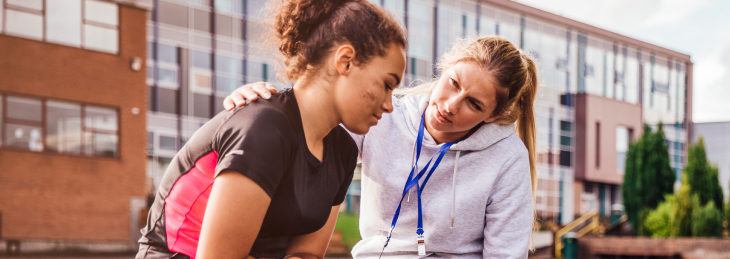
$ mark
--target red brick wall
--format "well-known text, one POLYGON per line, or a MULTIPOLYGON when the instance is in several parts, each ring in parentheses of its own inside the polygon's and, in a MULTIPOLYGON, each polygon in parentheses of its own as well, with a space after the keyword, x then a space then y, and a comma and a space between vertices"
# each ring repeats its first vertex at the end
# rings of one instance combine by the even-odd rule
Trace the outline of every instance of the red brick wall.
POLYGON ((130 207, 130 197, 145 197, 146 130, 147 90, 145 82, 145 68, 137 72, 130 70, 130 61, 133 56, 146 60, 146 10, 119 5, 119 54, 112 54, 4 35, 0 35, 0 92, 42 98, 49 98, 115 107, 119 110, 119 158, 87 157, 14 150, 0 148, 0 211, 2 215, 2 239, 100 240, 129 241, 130 207), (140 112, 135 115, 131 111, 135 106, 140 112))

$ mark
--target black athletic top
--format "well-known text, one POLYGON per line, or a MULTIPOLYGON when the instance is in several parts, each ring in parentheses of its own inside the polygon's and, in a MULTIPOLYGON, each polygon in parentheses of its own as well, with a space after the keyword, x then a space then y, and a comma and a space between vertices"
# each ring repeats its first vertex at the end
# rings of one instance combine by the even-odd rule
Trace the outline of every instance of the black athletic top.
POLYGON ((205 209, 215 177, 223 170, 231 169, 253 180, 272 198, 259 233, 250 254, 258 258, 282 258, 289 243, 289 237, 311 233, 323 227, 328 219, 332 206, 342 204, 353 175, 358 149, 346 130, 339 126, 333 129, 324 139, 323 162, 319 161, 307 148, 298 106, 293 90, 287 89, 267 100, 261 100, 230 111, 222 111, 198 130, 172 160, 163 177, 148 217, 147 225, 142 231, 141 246, 136 258, 182 258, 195 256, 205 209))

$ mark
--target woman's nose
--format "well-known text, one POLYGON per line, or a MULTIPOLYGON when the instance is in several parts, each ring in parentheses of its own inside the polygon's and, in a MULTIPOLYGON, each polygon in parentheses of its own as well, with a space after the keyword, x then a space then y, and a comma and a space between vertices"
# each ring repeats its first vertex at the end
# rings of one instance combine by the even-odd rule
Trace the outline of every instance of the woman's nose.
POLYGON ((458 97, 454 96, 456 97, 449 98, 445 103, 445 110, 447 113, 454 114, 458 112, 458 97))

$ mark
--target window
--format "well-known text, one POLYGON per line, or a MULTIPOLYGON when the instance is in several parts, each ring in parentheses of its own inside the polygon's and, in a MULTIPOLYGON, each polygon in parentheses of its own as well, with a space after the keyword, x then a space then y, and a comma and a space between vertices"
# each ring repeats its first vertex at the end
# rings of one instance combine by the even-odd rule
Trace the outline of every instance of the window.
POLYGON ((384 0, 383 3, 383 7, 391 13, 395 19, 399 21, 402 24, 404 24, 404 18, 405 2, 402 0, 384 0))
POLYGON ((25 98, 21 97, 7 96, 6 100, 7 110, 7 116, 4 120, 5 124, 5 133, 4 146, 20 149, 35 151, 43 151, 42 130, 42 101, 37 99, 25 98))
POLYGON ((264 14, 263 9, 267 0, 244 0, 246 5, 246 9, 245 11, 247 15, 247 18, 252 18, 258 20, 262 19, 264 14))
POLYGON ((211 13, 206 11, 195 9, 194 12, 194 21, 193 28, 200 31, 209 32, 211 31, 211 13))
MULTIPOLYGON (((4 18, 6 34, 38 40, 43 40, 54 43, 112 53, 118 53, 118 6, 114 3, 96 0, 7 0, 5 3, 7 8, 4 13, 0 6, 0 20, 4 18)), ((0 27, 2 27, 2 21, 0 21, 0 27)))
POLYGON ((30 4, 36 1, 11 1, 7 1, 6 20, 6 33, 16 36, 28 38, 36 40, 43 40, 43 24, 42 5, 38 8, 27 8, 30 4))
POLYGON ((81 152, 81 134, 82 130, 81 109, 81 104, 52 101, 47 101, 46 138, 45 143, 48 151, 61 153, 78 154, 81 152))
POLYGON ((193 97, 194 112, 194 116, 204 118, 210 118, 211 97, 207 95, 198 94, 194 94, 193 97))
POLYGON ((147 140, 148 142, 147 148, 148 154, 151 154, 154 149, 154 132, 148 132, 147 140))
POLYGON ((46 41, 77 47, 81 47, 81 9, 81 0, 46 0, 46 41))
POLYGON ((617 165, 616 167, 617 173, 622 174, 624 173, 626 156, 628 150, 630 139, 629 134, 629 128, 622 126, 618 126, 616 130, 616 143, 617 161, 617 165))
POLYGON ((159 91, 158 102, 159 100, 159 110, 160 112, 176 114, 178 113, 178 90, 175 90, 161 87, 158 91, 159 91))
POLYGON ((115 157, 118 155, 118 126, 117 111, 113 109, 94 106, 84 106, 84 154, 96 156, 115 157))
POLYGON ((8 96, 7 99, 7 109, 8 107, 7 115, 8 119, 17 120, 21 120, 31 122, 42 122, 42 104, 41 100, 28 98, 8 96))
POLYGON ((252 61, 248 61, 247 59, 246 64, 246 83, 251 83, 260 81, 264 81, 264 77, 263 79, 264 73, 264 64, 258 62, 252 61))
POLYGON ((560 136, 560 142, 562 146, 572 146, 572 142, 570 137, 568 136, 560 136))
POLYGON ((238 14, 244 14, 243 1, 239 0, 215 0, 214 3, 216 10, 224 12, 230 12, 238 14))
POLYGON ((6 111, 0 120, 0 128, 4 128, 4 134, 0 143, 4 147, 41 152, 43 151, 57 153, 117 157, 118 137, 117 110, 108 108, 86 106, 82 104, 52 100, 46 100, 24 97, 0 95, 4 99, 6 111))
POLYGON ((209 53, 201 52, 197 51, 193 51, 193 67, 210 70, 212 66, 210 65, 212 64, 211 59, 211 54, 209 53))
POLYGON ((571 153, 572 152, 568 151, 561 150, 559 155, 560 163, 561 166, 571 166, 571 153))
POLYGON ((84 13, 84 48, 113 53, 117 53, 118 49, 118 6, 113 3, 106 2, 95 0, 85 0, 84 13))
POLYGON ((159 22, 166 24, 177 26, 184 28, 188 28, 188 8, 184 6, 160 1, 157 9, 159 22))
POLYGON ((0 33, 2 33, 4 29, 4 11, 4 4, 2 3, 0 3, 0 33))
POLYGON ((166 62, 174 64, 178 64, 178 55, 176 47, 168 45, 158 43, 157 47, 158 61, 166 62))
MULTIPOLYGON (((432 5, 433 1, 408 0, 408 32, 409 46, 407 55, 421 60, 432 61, 433 57, 434 32, 433 28, 434 18, 434 9, 432 5)), ((426 70, 431 72, 431 68, 427 67, 426 70)))
POLYGON ((571 132, 572 130, 572 123, 567 121, 560 121, 560 127, 561 131, 571 132))
POLYGON ((210 94, 212 89, 211 88, 211 73, 208 71, 193 70, 192 75, 192 86, 193 86, 192 90, 196 92, 199 92, 205 94, 210 94))
POLYGON ((162 135, 159 137, 159 141, 160 149, 164 150, 175 151, 177 150, 175 144, 176 146, 176 139, 175 137, 167 136, 162 136, 162 135))
POLYGON ((600 167, 600 149, 601 151, 600 142, 600 122, 596 122, 596 136, 595 140, 596 152, 595 160, 596 158, 595 164, 596 168, 600 167))
POLYGON ((179 85, 178 64, 179 58, 178 51, 177 47, 158 43, 157 46, 157 63, 155 64, 157 68, 157 79, 158 85, 163 87, 173 89, 177 89, 179 85))

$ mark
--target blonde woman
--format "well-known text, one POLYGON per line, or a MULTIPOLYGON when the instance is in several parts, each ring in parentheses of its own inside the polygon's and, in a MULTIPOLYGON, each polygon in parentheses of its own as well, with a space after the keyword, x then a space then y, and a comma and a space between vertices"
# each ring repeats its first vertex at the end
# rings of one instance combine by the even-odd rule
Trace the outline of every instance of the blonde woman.
MULTIPOLYGON (((363 239, 351 250, 354 258, 410 258, 432 256, 455 258, 526 258, 529 252, 534 211, 533 203, 536 186, 534 102, 538 84, 534 60, 501 37, 487 37, 458 44, 445 54, 438 66, 442 75, 436 81, 400 91, 405 96, 394 104, 394 113, 384 115, 383 119, 365 135, 350 134, 357 144, 362 165, 360 231, 363 239)), ((266 96, 272 88, 263 83, 243 86, 226 99, 225 105, 230 108, 244 103, 244 97, 253 100, 257 94, 266 96)))

